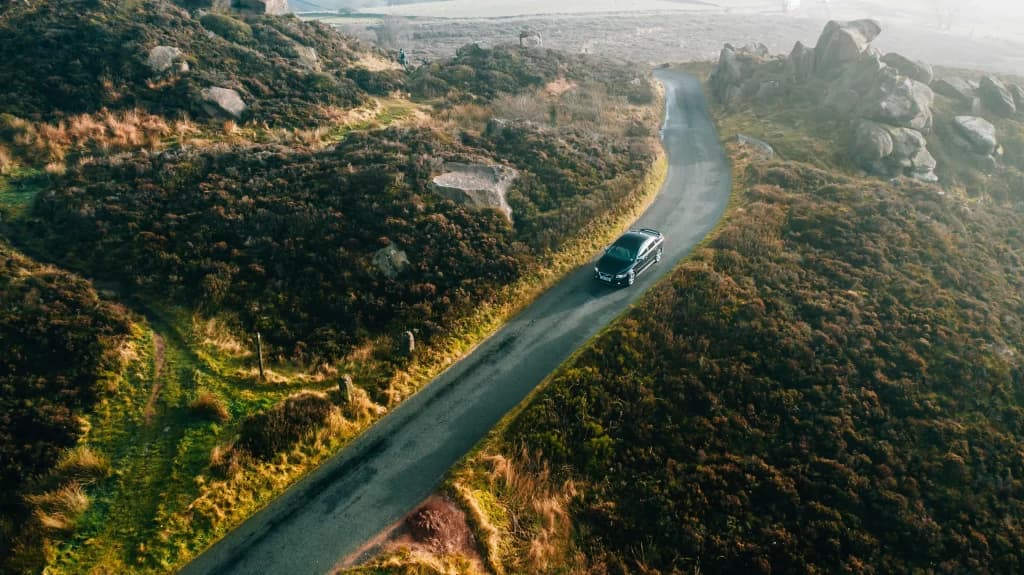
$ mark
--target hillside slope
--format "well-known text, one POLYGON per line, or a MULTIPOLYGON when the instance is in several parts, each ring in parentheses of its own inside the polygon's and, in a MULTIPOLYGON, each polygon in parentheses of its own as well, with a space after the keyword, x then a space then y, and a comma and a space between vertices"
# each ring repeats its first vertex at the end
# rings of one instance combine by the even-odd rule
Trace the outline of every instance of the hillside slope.
MULTIPOLYGON (((1021 570, 1024 422, 1024 365, 1021 360, 1024 304, 1024 217, 1016 198, 987 195, 986 189, 1000 190, 1017 176, 1012 166, 980 179, 959 163, 958 181, 948 189, 903 178, 887 182, 824 167, 843 154, 808 111, 764 106, 719 115, 724 133, 743 131, 780 145, 784 158, 767 158, 751 148, 730 143, 740 199, 716 237, 616 326, 574 360, 453 478, 453 489, 474 503, 492 564, 507 572, 531 572, 589 565, 592 571, 617 573, 854 572, 1013 572, 1021 570), (987 181, 986 187, 966 191, 981 199, 967 200, 960 182, 987 181)), ((1000 133, 1020 131, 1016 120, 1000 120, 1000 133)))

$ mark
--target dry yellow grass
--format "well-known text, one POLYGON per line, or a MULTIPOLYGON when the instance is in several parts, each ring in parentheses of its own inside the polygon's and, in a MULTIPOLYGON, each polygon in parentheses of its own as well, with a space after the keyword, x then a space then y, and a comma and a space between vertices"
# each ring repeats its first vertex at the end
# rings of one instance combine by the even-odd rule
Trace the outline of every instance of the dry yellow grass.
POLYGON ((192 316, 192 326, 201 346, 210 347, 220 355, 235 358, 245 358, 253 355, 253 351, 234 336, 223 320, 216 318, 204 318, 197 314, 192 316))
POLYGON ((40 494, 27 496, 26 501, 34 507, 34 517, 43 528, 50 531, 67 532, 73 530, 79 517, 87 510, 90 503, 90 499, 79 483, 73 481, 57 489, 40 494))
POLYGON ((109 153, 144 148, 157 149, 164 138, 175 132, 162 118, 136 110, 113 112, 104 110, 95 114, 83 114, 53 123, 33 123, 23 119, 9 116, 4 119, 4 127, 12 136, 9 143, 22 157, 45 163, 51 173, 61 170, 68 153, 72 151, 81 152, 93 150, 109 153))
POLYGON ((3 145, 0 145, 0 175, 6 175, 13 171, 16 164, 9 148, 3 145))
POLYGON ((86 445, 80 445, 66 451, 60 459, 54 469, 54 475, 63 479, 69 479, 80 484, 88 484, 107 475, 110 470, 109 460, 104 456, 95 452, 92 448, 86 445))

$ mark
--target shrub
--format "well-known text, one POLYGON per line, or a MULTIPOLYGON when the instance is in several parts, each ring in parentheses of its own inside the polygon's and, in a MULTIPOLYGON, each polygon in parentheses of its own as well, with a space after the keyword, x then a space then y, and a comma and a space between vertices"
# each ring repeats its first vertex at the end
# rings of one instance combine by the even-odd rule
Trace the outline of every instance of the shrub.
POLYGON ((215 13, 206 13, 200 19, 201 24, 206 28, 216 34, 230 41, 242 44, 249 43, 253 38, 253 31, 251 26, 244 22, 225 14, 215 13))
POLYGON ((211 450, 209 469, 216 476, 227 479, 231 479, 237 476, 241 471, 244 466, 245 455, 237 449, 229 447, 216 446, 211 450))
POLYGON ((251 415, 242 423, 237 448, 243 450, 257 459, 267 460, 277 453, 283 452, 307 436, 328 424, 336 409, 325 394, 310 392, 302 392, 288 398, 267 411, 251 415))
POLYGON ((231 417, 230 413, 222 399, 213 393, 208 391, 203 391, 189 405, 190 409, 199 416, 203 418, 221 423, 227 422, 231 417))

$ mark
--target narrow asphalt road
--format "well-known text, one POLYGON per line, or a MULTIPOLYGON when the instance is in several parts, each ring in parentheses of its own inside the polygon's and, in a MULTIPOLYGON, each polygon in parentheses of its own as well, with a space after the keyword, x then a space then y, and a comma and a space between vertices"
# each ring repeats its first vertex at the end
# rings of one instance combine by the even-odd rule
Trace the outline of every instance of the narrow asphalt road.
POLYGON ((182 575, 274 574, 308 575, 328 573, 338 562, 420 503, 438 486, 446 472, 506 414, 575 351, 620 314, 678 262, 715 226, 725 209, 731 189, 730 170, 706 105, 699 81, 688 75, 659 69, 655 75, 666 87, 666 114, 661 133, 670 164, 667 179, 654 203, 635 225, 662 230, 666 236, 664 260, 640 275, 632 288, 614 289, 596 285, 591 278, 593 262, 570 274, 472 352, 375 425, 339 455, 326 463, 181 570, 182 575))

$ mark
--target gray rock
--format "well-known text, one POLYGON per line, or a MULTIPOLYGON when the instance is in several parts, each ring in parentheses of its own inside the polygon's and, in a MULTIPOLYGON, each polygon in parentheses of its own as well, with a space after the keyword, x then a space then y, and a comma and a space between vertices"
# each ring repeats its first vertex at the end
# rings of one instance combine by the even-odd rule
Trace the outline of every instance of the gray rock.
POLYGON ((506 199, 507 191, 518 176, 518 172, 511 168, 499 165, 449 163, 444 166, 447 172, 433 179, 433 189, 443 196, 458 203, 476 208, 496 208, 512 220, 512 211, 506 199))
POLYGON ((825 27, 814 49, 815 57, 815 73, 822 77, 833 77, 839 74, 843 66, 854 61, 867 49, 870 42, 880 34, 881 26, 877 21, 868 19, 846 22, 830 21, 825 27))
POLYGON ((375 253, 371 261, 377 269, 389 279, 396 279, 400 273, 409 267, 410 261, 406 253, 393 244, 391 244, 375 253))
POLYGON ((1019 85, 1015 84, 1011 84, 1007 86, 1007 87, 1014 99, 1015 104, 1018 111, 1024 110, 1024 88, 1019 85))
POLYGON ((861 111, 863 116, 876 121, 926 132, 930 131, 933 122, 931 107, 933 103, 934 94, 929 87, 921 83, 891 72, 886 69, 871 93, 862 100, 861 111))
POLYGON ((937 162, 927 149, 927 141, 921 133, 909 128, 898 127, 888 128, 893 140, 893 149, 892 160, 902 173, 921 181, 934 182, 938 180, 934 172, 937 162))
POLYGON ((979 94, 983 105, 992 112, 1000 116, 1007 117, 1014 115, 1017 110, 1013 96, 1005 85, 999 80, 989 76, 985 76, 980 83, 979 94))
POLYGON ((854 146, 853 153, 858 162, 873 171, 879 171, 877 167, 882 160, 892 155, 894 148, 893 138, 889 131, 879 123, 867 120, 860 120, 854 132, 854 146))
POLYGON ((785 74, 788 80, 798 83, 806 82, 812 75, 814 70, 814 50, 797 41, 786 61, 785 68, 785 74))
POLYGON ((171 72, 186 72, 190 69, 186 60, 185 62, 183 53, 178 47, 166 46, 156 46, 149 51, 146 62, 147 66, 156 74, 163 74, 171 72))
POLYGON ((234 0, 233 7, 237 9, 261 14, 276 15, 285 14, 289 12, 288 4, 287 0, 234 0))
POLYGON ((967 103, 971 103, 977 96, 977 88, 973 86, 967 81, 961 78, 955 77, 939 79, 931 83, 933 91, 944 96, 967 103))
POLYGON ((321 64, 315 48, 296 44, 295 49, 298 56, 297 60, 300 65, 309 69, 317 71, 321 70, 321 64))
POLYGON ((543 37, 539 32, 533 31, 524 31, 520 33, 519 38, 520 46, 528 48, 539 48, 543 46, 543 37))
POLYGON ((762 140, 742 134, 738 134, 736 137, 737 142, 741 145, 753 149, 760 156, 766 159, 771 159, 775 154, 773 147, 762 140))
POLYGON ((953 125, 957 132, 969 145, 969 151, 979 155, 990 155, 996 152, 998 145, 995 126, 983 118, 975 116, 956 116, 953 125))
POLYGON ((924 84, 929 84, 932 82, 934 75, 932 67, 928 64, 920 61, 914 61, 898 53, 888 53, 881 58, 882 62, 896 69, 901 74, 924 84))
POLYGON ((232 89, 217 87, 207 88, 202 90, 201 95, 205 110, 211 115, 216 115, 225 114, 236 118, 240 118, 246 109, 246 105, 238 92, 232 89))
POLYGON ((717 66, 713 71, 709 80, 713 96, 720 102, 727 103, 736 97, 738 93, 730 90, 734 87, 738 88, 743 77, 735 49, 729 44, 725 44, 721 51, 717 66))

